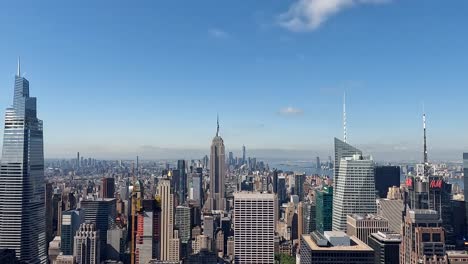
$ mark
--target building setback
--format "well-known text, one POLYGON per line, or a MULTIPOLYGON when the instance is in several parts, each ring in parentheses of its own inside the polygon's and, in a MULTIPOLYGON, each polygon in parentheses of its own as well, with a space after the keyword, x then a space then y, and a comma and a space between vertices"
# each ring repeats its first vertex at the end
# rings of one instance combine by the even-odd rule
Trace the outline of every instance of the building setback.
POLYGON ((347 215, 347 234, 351 236, 355 236, 362 241, 368 245, 368 239, 371 233, 375 233, 379 231, 388 232, 389 230, 389 224, 387 219, 377 216, 370 214, 365 215, 357 214, 347 215))

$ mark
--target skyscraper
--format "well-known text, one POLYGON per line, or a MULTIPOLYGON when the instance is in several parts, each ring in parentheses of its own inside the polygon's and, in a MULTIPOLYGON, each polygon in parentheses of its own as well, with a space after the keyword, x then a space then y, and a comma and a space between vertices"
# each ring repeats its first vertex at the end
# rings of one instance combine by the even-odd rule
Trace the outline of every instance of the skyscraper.
POLYGON ((209 205, 211 210, 225 210, 225 194, 224 190, 225 172, 225 148, 223 140, 219 134, 219 119, 218 119, 216 136, 213 139, 211 147, 210 166, 210 201, 209 205))
POLYGON ((74 254, 73 254, 76 258, 76 264, 96 264, 100 263, 100 238, 99 233, 94 223, 82 223, 74 238, 74 254))
MULTIPOLYGON (((464 192, 464 197, 466 197, 468 198, 468 151, 467 153, 463 153, 463 158, 464 176, 464 187, 465 185, 464 192)), ((465 205, 466 211, 465 209, 466 215, 465 219, 466 223, 466 227, 468 227, 468 199, 466 199, 465 201, 465 205)))
POLYGON ((62 216, 61 239, 61 250, 64 255, 72 255, 74 246, 74 237, 81 224, 84 223, 84 211, 80 209, 70 210, 63 212, 62 216))
POLYGON ((242 192, 238 193, 234 193, 234 231, 235 263, 243 264, 246 263, 274 263, 274 245, 275 223, 274 210, 275 204, 274 194, 247 193, 242 192))
POLYGON ((376 213, 375 185, 374 180, 374 163, 372 159, 366 158, 359 154, 356 154, 352 157, 341 158, 339 170, 335 193, 333 199, 333 224, 332 229, 338 231, 342 231, 346 230, 346 219, 347 215, 356 213, 361 214, 372 213, 376 213))
POLYGON ((316 189, 316 230, 323 234, 324 231, 332 231, 332 225, 333 203, 333 187, 324 186, 323 189, 316 189))
POLYGON ((37 118, 36 105, 36 97, 29 97, 29 81, 21 76, 19 60, 15 80, 13 106, 6 109, 3 143, 3 150, 0 168, 0 248, 7 248, 14 249, 19 260, 31 263, 46 263, 46 226, 45 203, 44 163, 43 146, 43 122, 37 118))
POLYGON ((184 160, 178 160, 177 165, 177 167, 179 171, 179 183, 177 184, 178 188, 176 191, 178 195, 178 204, 181 205, 185 203, 187 196, 187 178, 186 165, 186 161, 184 160))
POLYGON ((333 177, 334 185, 334 191, 336 191, 336 185, 338 181, 339 177, 339 171, 340 163, 342 158, 351 157, 356 154, 362 155, 362 152, 358 149, 336 138, 334 140, 334 151, 335 155, 334 164, 334 179, 333 177))
POLYGON ((306 176, 305 174, 300 174, 296 173, 294 176, 295 181, 294 194, 295 194, 299 197, 299 201, 302 201, 304 198, 304 184, 306 176))
POLYGON ((163 179, 159 182, 158 189, 158 195, 160 196, 161 202, 161 248, 160 252, 161 256, 161 260, 166 261, 170 260, 170 252, 171 242, 173 238, 173 202, 173 194, 171 191, 170 179, 163 179))
POLYGON ((393 186, 399 186, 400 184, 400 167, 398 166, 376 166, 375 169, 375 185, 376 191, 377 191, 380 198, 385 198, 387 195, 388 189, 393 186))
POLYGON ((246 164, 246 148, 244 144, 242 147, 242 165, 245 164, 246 164))
POLYGON ((102 198, 114 198, 115 190, 115 179, 110 177, 104 177, 106 178, 102 178, 102 198))

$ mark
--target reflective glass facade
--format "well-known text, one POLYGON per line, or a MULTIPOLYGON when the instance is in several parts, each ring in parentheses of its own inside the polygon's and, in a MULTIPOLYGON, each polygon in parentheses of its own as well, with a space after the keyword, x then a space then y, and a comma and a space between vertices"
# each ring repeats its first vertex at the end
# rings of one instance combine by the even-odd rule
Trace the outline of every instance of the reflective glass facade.
POLYGON ((36 98, 29 96, 29 82, 18 73, 15 78, 13 107, 6 109, 2 158, 0 166, 0 248, 7 248, 14 249, 19 259, 28 263, 46 263, 45 198, 43 139, 42 121, 36 117, 36 98))

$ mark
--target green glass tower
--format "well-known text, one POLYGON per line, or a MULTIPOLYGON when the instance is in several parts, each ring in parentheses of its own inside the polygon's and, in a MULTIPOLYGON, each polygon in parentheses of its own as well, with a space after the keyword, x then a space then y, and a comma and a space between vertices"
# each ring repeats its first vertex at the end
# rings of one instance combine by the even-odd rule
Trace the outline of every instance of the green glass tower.
POLYGON ((316 192, 316 228, 319 232, 323 233, 325 231, 332 231, 332 223, 333 201, 333 187, 329 186, 326 186, 321 189, 317 189, 316 192))

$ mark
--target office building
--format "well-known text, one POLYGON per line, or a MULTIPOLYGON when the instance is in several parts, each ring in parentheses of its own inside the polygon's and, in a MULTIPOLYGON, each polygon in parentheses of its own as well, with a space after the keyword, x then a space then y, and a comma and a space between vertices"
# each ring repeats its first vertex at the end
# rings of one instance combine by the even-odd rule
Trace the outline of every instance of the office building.
POLYGON ((84 215, 84 211, 80 209, 75 209, 77 210, 72 210, 64 211, 62 214, 61 240, 61 250, 64 255, 72 255, 74 246, 74 237, 77 231, 80 227, 82 223, 84 223, 85 218, 84 215))
POLYGON ((385 198, 387 195, 388 189, 393 186, 399 186, 400 184, 400 167, 398 166, 376 166, 375 169, 375 186, 377 193, 380 198, 385 198))
POLYGON ((179 237, 182 244, 186 244, 189 242, 191 233, 191 223, 190 212, 190 208, 185 206, 177 206, 176 209, 175 222, 175 226, 178 230, 179 237))
POLYGON ((342 158, 339 165, 339 174, 336 184, 336 188, 333 199, 333 218, 332 229, 336 231, 342 231, 346 230, 346 217, 350 214, 365 214, 369 213, 376 214, 375 186, 374 179, 374 163, 372 159, 363 157, 362 155, 355 155, 351 157, 342 158))
POLYGON ((432 263, 443 264, 448 262, 445 250, 445 234, 444 230, 441 226, 442 222, 437 211, 426 209, 411 209, 406 212, 403 225, 402 242, 400 246, 400 264, 427 263, 432 263))
POLYGON ((376 233, 372 233, 369 237, 368 241, 368 245, 374 250, 375 264, 399 264, 399 260, 400 252, 399 252, 401 240, 401 235, 397 233, 381 232, 380 231, 376 233))
POLYGON ((321 168, 321 164, 320 159, 317 155, 316 160, 316 167, 319 171, 321 168))
POLYGON ((294 190, 294 194, 298 196, 299 197, 299 201, 302 201, 304 198, 304 184, 306 176, 305 174, 300 174, 296 173, 294 176, 295 183, 294 190))
POLYGON ((126 248, 127 237, 127 233, 128 233, 126 228, 114 227, 116 228, 109 229, 107 232, 107 238, 106 253, 107 259, 114 260, 123 260, 123 258, 126 248))
POLYGON ((100 264, 100 246, 101 246, 99 233, 97 229, 95 224, 87 222, 80 225, 80 227, 76 233, 74 240, 74 256, 77 264, 100 264))
POLYGON ((327 264, 335 263, 358 264, 374 264, 374 253, 373 249, 355 237, 350 237, 341 231, 325 231, 323 234, 316 231, 309 235, 303 235, 302 238, 300 252, 300 264, 318 264, 322 263, 327 264))
POLYGON ((401 233, 401 229, 402 217, 404 208, 404 204, 402 199, 377 199, 377 215, 382 217, 388 220, 389 227, 389 231, 396 233, 401 233))
POLYGON ((304 202, 302 208, 302 230, 301 234, 309 234, 316 230, 316 206, 314 203, 310 202, 304 202))
POLYGON ((209 205, 211 210, 225 210, 225 190, 224 192, 225 184, 225 148, 223 139, 219 136, 219 121, 218 119, 216 136, 213 139, 211 147, 210 166, 210 190, 209 205))
POLYGON ((275 168, 273 171, 272 180, 273 193, 276 194, 278 193, 278 172, 275 168))
POLYGON ((95 223, 96 229, 99 233, 99 237, 104 239, 99 239, 100 243, 101 243, 100 248, 101 252, 100 252, 99 256, 105 259, 105 251, 107 234, 107 230, 113 227, 115 223, 116 215, 116 198, 97 198, 90 200, 84 200, 80 202, 81 207, 84 211, 85 217, 85 222, 95 223))
POLYGON ((21 76, 19 60, 15 79, 13 105, 6 109, 5 116, 2 157, 0 164, 0 248, 6 248, 13 249, 18 259, 30 264, 41 263, 46 263, 47 259, 46 250, 46 229, 45 196, 43 140, 43 122, 37 118, 36 103, 36 97, 29 97, 29 81, 21 76))
POLYGON ((46 244, 47 244, 52 241, 54 237, 53 222, 54 215, 53 212, 54 208, 53 197, 53 188, 52 183, 48 182, 47 184, 46 182, 45 198, 46 228, 46 244))
POLYGON ((159 231, 158 229, 159 225, 159 221, 160 209, 157 203, 154 199, 142 200, 142 209, 141 213, 138 213, 136 219, 137 223, 137 227, 135 241, 135 254, 136 264, 143 263, 148 263, 148 261, 157 257, 157 248, 159 244, 158 235, 159 231))
POLYGON ((106 178, 102 178, 102 198, 114 198, 115 190, 115 179, 110 177, 104 177, 106 178))
POLYGON ((347 143, 336 138, 334 138, 334 155, 335 153, 334 162, 334 191, 337 191, 336 187, 339 178, 340 166, 341 161, 343 158, 352 157, 355 155, 362 155, 362 152, 358 149, 348 144, 347 143))
POLYGON ((247 263, 274 263, 274 246, 275 224, 274 213, 275 201, 274 194, 247 193, 242 192, 238 193, 234 193, 234 242, 235 262, 240 264, 247 263))
POLYGON ((448 261, 449 264, 464 264, 468 263, 468 253, 465 251, 461 251, 447 251, 447 255, 448 261))
POLYGON ((371 233, 376 233, 380 231, 385 232, 389 232, 389 225, 387 219, 377 216, 370 214, 365 215, 359 214, 347 215, 347 234, 350 236, 355 236, 362 241, 368 245, 368 239, 371 233))
POLYGON ((332 231, 333 202, 333 187, 329 186, 325 186, 321 189, 315 189, 316 199, 316 218, 315 222, 317 230, 323 234, 324 231, 332 231))
POLYGON ((158 194, 160 198, 161 202, 161 240, 160 259, 164 261, 170 261, 170 254, 171 242, 173 238, 174 229, 173 227, 174 223, 173 218, 173 204, 174 196, 171 190, 171 181, 168 179, 163 179, 159 181, 158 188, 158 194))
POLYGON ((192 174, 192 195, 191 199, 197 202, 198 206, 203 207, 203 199, 204 201, 203 194, 203 178, 201 173, 196 173, 192 174))

